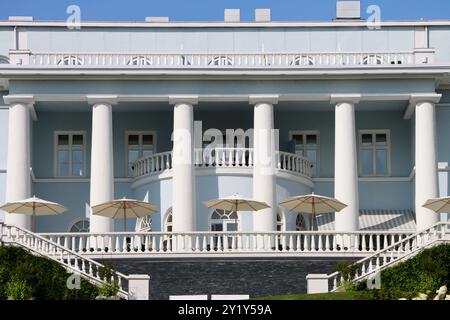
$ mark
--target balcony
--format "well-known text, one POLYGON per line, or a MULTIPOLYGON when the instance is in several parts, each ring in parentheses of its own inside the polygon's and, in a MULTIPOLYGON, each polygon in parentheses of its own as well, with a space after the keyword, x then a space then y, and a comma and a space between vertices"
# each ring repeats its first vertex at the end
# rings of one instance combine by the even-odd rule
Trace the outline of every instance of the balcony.
MULTIPOLYGON (((194 163, 196 168, 201 169, 216 168, 229 169, 229 171, 233 171, 241 169, 252 169, 254 165, 254 153, 253 149, 247 148, 217 148, 213 149, 199 149, 194 151, 194 163)), ((172 170, 172 152, 159 153, 140 159, 134 163, 133 168, 134 178, 138 179, 142 177, 160 174, 172 170)), ((310 179, 312 175, 312 164, 307 158, 286 152, 276 151, 276 167, 278 171, 310 179)))
POLYGON ((10 51, 10 58, 11 64, 45 67, 78 68, 134 68, 157 69, 250 69, 295 69, 320 67, 324 68, 331 67, 349 67, 382 66, 425 64, 433 63, 434 49, 422 49, 411 52, 316 52, 294 53, 210 53, 206 54, 200 53, 90 53, 36 52, 10 51))

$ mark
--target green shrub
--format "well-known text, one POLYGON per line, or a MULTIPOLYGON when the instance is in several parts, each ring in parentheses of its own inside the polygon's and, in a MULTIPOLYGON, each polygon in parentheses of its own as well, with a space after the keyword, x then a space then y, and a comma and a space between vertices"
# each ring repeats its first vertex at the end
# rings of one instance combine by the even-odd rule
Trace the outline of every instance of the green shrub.
POLYGON ((450 245, 440 245, 423 251, 414 257, 406 261, 385 270, 381 271, 381 285, 383 289, 414 293, 425 293, 429 292, 434 293, 440 287, 444 285, 450 286, 450 245))
POLYGON ((358 268, 359 267, 353 263, 355 262, 349 261, 341 261, 337 263, 337 265, 336 270, 342 274, 344 281, 346 281, 353 277, 358 268))
POLYGON ((112 297, 116 296, 120 288, 117 280, 116 279, 116 272, 111 263, 110 262, 106 262, 103 266, 97 269, 98 274, 100 278, 106 281, 107 283, 102 285, 99 289, 99 295, 106 297, 112 297))
MULTIPOLYGON (((65 299, 72 300, 81 300, 94 299, 98 293, 98 289, 89 282, 82 279, 80 289, 69 289, 67 286, 67 279, 70 276, 64 268, 56 262, 46 258, 32 255, 21 248, 4 246, 0 248, 0 299, 4 299, 8 298, 6 293, 8 284, 14 279, 19 279, 28 285, 31 291, 31 296, 40 300, 61 300, 65 299)), ((19 286, 16 282, 14 286, 19 286)))
POLYGON ((26 281, 17 277, 13 277, 6 285, 6 294, 9 299, 18 300, 29 300, 33 297, 32 288, 28 285, 26 281))

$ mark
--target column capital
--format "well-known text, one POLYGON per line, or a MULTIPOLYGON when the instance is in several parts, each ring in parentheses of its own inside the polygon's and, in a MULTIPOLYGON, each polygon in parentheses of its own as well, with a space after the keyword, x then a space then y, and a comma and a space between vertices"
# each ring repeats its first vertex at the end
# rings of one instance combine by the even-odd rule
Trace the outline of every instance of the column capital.
POLYGON ((332 94, 330 97, 330 102, 331 104, 344 103, 349 103, 356 104, 360 102, 362 97, 362 95, 360 94, 332 94))
POLYGON ((22 103, 28 105, 34 105, 35 100, 33 95, 8 95, 3 97, 4 102, 7 104, 22 103))
POLYGON ((260 103, 266 103, 274 105, 274 104, 278 104, 279 99, 279 95, 250 95, 249 98, 249 104, 254 105, 260 103))
POLYGON ((89 104, 94 105, 100 103, 105 103, 113 105, 118 103, 118 96, 116 95, 87 95, 86 97, 89 104))
POLYGON ((197 105, 198 103, 199 97, 195 95, 171 95, 173 96, 169 96, 169 104, 172 105, 180 104, 185 103, 183 104, 197 105))
POLYGON ((416 104, 422 102, 426 102, 437 103, 441 100, 442 96, 442 94, 432 93, 414 93, 416 94, 411 94, 410 99, 410 103, 412 104, 416 104))

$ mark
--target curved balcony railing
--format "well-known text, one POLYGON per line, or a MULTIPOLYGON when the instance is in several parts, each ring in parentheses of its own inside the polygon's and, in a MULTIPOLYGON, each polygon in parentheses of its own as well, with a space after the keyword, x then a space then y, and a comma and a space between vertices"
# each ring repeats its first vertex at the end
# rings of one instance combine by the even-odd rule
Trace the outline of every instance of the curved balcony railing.
MULTIPOLYGON (((216 148, 214 149, 199 149, 194 151, 194 163, 197 168, 253 168, 254 162, 254 153, 252 148, 216 148)), ((149 175, 161 173, 172 169, 172 152, 163 152, 139 159, 134 163, 133 167, 134 177, 137 178, 149 175)), ((312 163, 306 158, 291 153, 278 151, 276 154, 276 166, 279 171, 283 171, 294 174, 311 177, 312 173, 312 163)))
POLYGON ((388 65, 415 64, 415 52, 317 52, 295 53, 100 53, 83 53, 31 52, 28 64, 38 66, 85 67, 131 67, 154 68, 218 68, 293 68, 341 66, 388 65))

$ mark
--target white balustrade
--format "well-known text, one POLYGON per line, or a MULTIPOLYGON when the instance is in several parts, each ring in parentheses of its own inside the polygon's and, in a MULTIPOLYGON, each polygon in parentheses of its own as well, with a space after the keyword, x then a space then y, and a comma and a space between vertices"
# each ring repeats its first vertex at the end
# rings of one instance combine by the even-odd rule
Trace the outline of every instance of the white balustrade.
POLYGON ((160 232, 140 232, 92 233, 44 233, 39 235, 46 238, 52 239, 61 246, 82 255, 99 255, 106 254, 110 256, 119 255, 136 255, 155 254, 159 255, 179 253, 188 254, 235 253, 293 253, 311 255, 358 255, 363 256, 384 248, 382 244, 395 243, 410 236, 406 233, 388 232, 354 232, 348 233, 332 232, 308 232, 194 232, 186 233, 160 232), (342 239, 345 241, 339 241, 335 239, 342 239))
POLYGON ((176 68, 262 68, 301 68, 319 66, 348 66, 381 65, 410 65, 415 63, 415 56, 413 52, 318 52, 296 53, 172 53, 80 53, 32 52, 30 56, 30 64, 39 66, 84 67, 115 67, 176 68))
MULTIPOLYGON (((108 281, 102 278, 99 272, 103 265, 80 254, 82 251, 79 250, 85 247, 79 244, 80 240, 68 235, 60 234, 47 237, 44 237, 19 227, 7 225, 0 223, 1 238, 0 244, 17 245, 55 261, 59 263, 69 271, 79 274, 92 283, 101 285, 108 281)), ((113 276, 112 280, 117 282, 119 286, 119 290, 118 294, 123 298, 128 298, 128 292, 124 290, 124 285, 128 280, 127 276, 116 271, 113 276)), ((86 241, 87 239, 81 240, 86 241)))
MULTIPOLYGON (((218 148, 210 149, 206 148, 204 149, 196 149, 194 152, 194 159, 196 168, 208 168, 212 167, 219 168, 253 168, 254 162, 254 158, 253 149, 249 148, 218 148)), ((163 172, 172 169, 172 152, 165 152, 148 156, 137 160, 133 165, 135 178, 163 172)), ((312 176, 312 164, 310 160, 301 156, 285 152, 276 152, 278 170, 308 177, 312 176)))
POLYGON ((391 265, 415 254, 421 249, 441 241, 450 242, 450 223, 438 223, 430 228, 412 235, 400 234, 383 237, 383 234, 370 235, 367 240, 367 236, 363 236, 363 247, 369 252, 375 252, 367 257, 355 262, 356 270, 354 274, 350 275, 349 279, 344 279, 340 272, 336 272, 328 276, 329 280, 332 285, 332 291, 337 290, 344 280, 350 280, 355 282, 363 280, 373 273, 378 272, 391 265))

